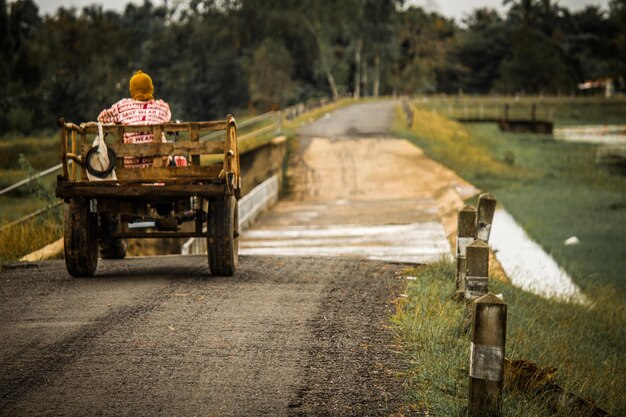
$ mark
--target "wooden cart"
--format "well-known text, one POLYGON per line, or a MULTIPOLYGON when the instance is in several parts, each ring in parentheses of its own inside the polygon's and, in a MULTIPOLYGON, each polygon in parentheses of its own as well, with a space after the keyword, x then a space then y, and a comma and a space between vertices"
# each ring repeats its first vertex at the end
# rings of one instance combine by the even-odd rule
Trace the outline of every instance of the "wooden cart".
POLYGON ((231 276, 235 273, 238 257, 238 219, 237 202, 240 192, 240 170, 235 119, 229 115, 225 121, 174 123, 155 125, 103 125, 107 145, 116 155, 115 169, 117 180, 89 181, 86 174, 86 156, 98 131, 98 124, 91 122, 78 125, 59 119, 63 172, 57 179, 56 195, 65 201, 64 234, 65 259, 68 272, 75 277, 94 276, 98 262, 98 240, 120 238, 176 238, 207 237, 209 269, 213 275, 231 276), (126 132, 153 132, 155 142, 142 144, 124 143, 123 137, 126 132), (148 168, 124 167, 124 157, 153 157, 153 165, 148 168), (103 216, 113 217, 120 222, 113 233, 101 225, 103 216), (189 166, 170 166, 171 156, 186 155, 189 166), (214 133, 201 139, 201 132, 225 131, 225 133, 214 133), (169 142, 158 142, 164 133, 169 142))

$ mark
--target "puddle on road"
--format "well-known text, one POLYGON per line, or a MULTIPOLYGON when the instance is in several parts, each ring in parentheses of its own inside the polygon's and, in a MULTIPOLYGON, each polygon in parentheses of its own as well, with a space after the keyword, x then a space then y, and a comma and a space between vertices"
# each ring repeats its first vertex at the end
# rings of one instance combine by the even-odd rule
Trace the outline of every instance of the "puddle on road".
POLYGON ((524 230, 518 225, 510 214, 504 210, 499 209, 494 213, 493 226, 489 242, 496 253, 496 257, 507 275, 511 280, 512 284, 525 290, 546 298, 553 298, 586 304, 587 300, 578 287, 572 280, 568 273, 556 263, 557 262, 535 242, 531 240, 524 230))
POLYGON ((555 139, 574 142, 578 142, 598 144, 626 144, 626 125, 584 125, 580 126, 573 126, 554 129, 553 135, 555 139))

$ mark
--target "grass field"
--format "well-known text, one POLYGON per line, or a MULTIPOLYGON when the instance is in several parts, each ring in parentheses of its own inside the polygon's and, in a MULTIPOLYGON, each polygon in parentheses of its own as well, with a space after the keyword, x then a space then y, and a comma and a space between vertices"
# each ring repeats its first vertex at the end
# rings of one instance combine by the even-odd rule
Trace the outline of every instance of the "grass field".
MULTIPOLYGON (((605 294, 604 302, 591 308, 573 304, 555 302, 540 298, 491 278, 488 286, 493 293, 502 293, 508 305, 506 358, 530 360, 543 368, 557 367, 556 382, 567 390, 585 398, 591 398, 596 405, 616 416, 626 415, 626 400, 625 393, 626 369, 623 361, 626 348, 626 307, 612 294, 605 294)), ((406 291, 408 298, 399 298, 397 312, 393 320, 399 341, 404 348, 410 371, 406 375, 409 387, 406 400, 422 415, 461 416, 467 403, 470 335, 468 320, 464 312, 465 306, 452 300, 455 265, 448 261, 407 271, 417 279, 410 282, 406 291)), ((546 406, 545 398, 519 393, 507 383, 502 414, 507 417, 545 417, 564 414, 570 417, 587 417, 586 413, 573 411, 558 412, 546 406)))
POLYGON ((47 244, 53 242, 62 236, 62 225, 61 220, 63 206, 59 206, 38 217, 2 231, 0 231, 0 268, 5 264, 9 262, 15 261, 25 255, 41 248, 47 244))
MULTIPOLYGON (((539 244, 565 268, 591 301, 591 305, 584 306, 543 299, 493 279, 489 283, 490 291, 503 294, 508 305, 507 358, 533 361, 541 367, 556 367, 558 371, 556 381, 567 389, 593 401, 614 415, 626 415, 626 368, 623 363, 626 352, 626 284, 625 279, 626 179, 594 164, 598 145, 560 142, 544 135, 502 133, 494 124, 461 125, 431 111, 430 103, 418 102, 414 109, 415 118, 409 127, 401 109, 396 113, 395 132, 417 144, 427 155, 449 167, 482 189, 491 192, 539 244), (576 246, 564 246, 563 241, 574 234, 582 243, 576 246)), ((433 415, 462 415, 467 402, 467 381, 469 357, 469 338, 464 307, 452 301, 454 264, 442 263, 409 271, 418 277, 407 286, 407 298, 401 299, 394 321, 399 339, 410 365, 407 401, 417 409, 433 415)), ((622 123, 626 120, 626 101, 586 100, 572 103, 553 100, 558 112, 554 112, 556 125, 622 123)), ((505 395, 504 416, 586 416, 576 411, 556 411, 546 407, 544 399, 520 393, 507 387, 505 395)))
MULTIPOLYGON (((431 157, 449 167, 477 186, 494 194, 498 200, 542 247, 549 253, 571 274, 575 282, 589 295, 598 290, 602 292, 609 285, 624 298, 626 294, 626 281, 623 272, 626 268, 625 244, 626 224, 626 178, 612 173, 595 164, 597 145, 556 141, 551 136, 541 135, 503 133, 493 124, 462 125, 421 107, 415 109, 415 116, 411 128, 406 128, 402 112, 398 109, 395 132, 419 145, 431 157), (577 236, 582 244, 575 246, 564 246, 563 241, 571 236, 577 236)), ((620 111, 626 116, 626 101, 620 111)))
MULTIPOLYGON (((10 137, 0 138, 0 190, 28 177, 30 168, 34 174, 51 167, 59 163, 59 137, 52 133, 38 137, 10 137)), ((24 186, 0 197, 0 225, 17 219, 49 204, 49 198, 53 193, 53 185, 57 176, 53 173, 37 182, 34 186, 24 186)))
MULTIPOLYGON (((10 137, 0 138, 0 190, 29 176, 29 171, 34 174, 57 164, 59 151, 58 138, 55 134, 49 134, 39 137, 10 137)), ((56 209, 14 227, 4 230, 0 230, 0 265, 17 259, 52 242, 61 236, 60 217, 60 210, 56 209)), ((6 224, 45 207, 56 200, 53 190, 56 178, 56 172, 47 176, 23 186, 0 197, 0 227, 6 224)))

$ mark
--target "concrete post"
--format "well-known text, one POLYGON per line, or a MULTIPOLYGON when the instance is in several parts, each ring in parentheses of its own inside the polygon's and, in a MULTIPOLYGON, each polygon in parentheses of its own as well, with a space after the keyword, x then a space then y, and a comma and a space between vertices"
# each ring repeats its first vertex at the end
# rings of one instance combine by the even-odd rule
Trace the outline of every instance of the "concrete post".
POLYGON ((466 257, 465 280, 464 292, 466 300, 472 300, 488 293, 488 277, 489 255, 489 246, 481 240, 476 240, 466 248, 466 257))
POLYGON ((469 383, 469 417, 500 417, 502 410, 502 396, 504 376, 505 343, 506 333, 507 305, 494 294, 490 293, 481 297, 475 301, 473 311, 473 321, 471 337, 469 383))
POLYGON ((477 238, 486 243, 489 241, 490 232, 492 225, 493 218, 496 206, 496 199, 492 194, 484 193, 479 196, 478 203, 478 223, 477 238))
POLYGON ((477 209, 470 205, 465 205, 459 212, 457 228, 456 253, 457 262, 456 279, 456 292, 462 292, 464 288, 466 264, 466 247, 473 242, 477 234, 477 209))

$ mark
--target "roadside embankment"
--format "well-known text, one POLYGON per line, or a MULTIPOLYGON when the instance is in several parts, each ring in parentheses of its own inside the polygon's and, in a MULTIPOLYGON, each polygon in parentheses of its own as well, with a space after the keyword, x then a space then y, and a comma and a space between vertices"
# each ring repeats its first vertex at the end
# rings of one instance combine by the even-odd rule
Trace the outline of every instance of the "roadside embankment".
MULTIPOLYGON (((598 406, 615 416, 625 415, 626 403, 623 393, 626 376, 623 364, 623 353, 626 348, 626 309, 611 294, 606 294, 605 302, 592 308, 574 303, 551 301, 490 277, 489 291, 502 295, 508 306, 508 316, 506 338, 506 357, 510 359, 531 361, 551 374, 543 376, 550 379, 536 383, 555 383, 582 398, 589 398, 598 406)), ((411 277, 404 293, 406 297, 398 298, 396 314, 393 319, 398 340, 410 368, 406 375, 408 386, 406 397, 410 407, 426 414, 456 416, 467 406, 470 335, 465 308, 453 300, 455 266, 451 261, 405 270, 403 277, 411 277)), ((561 414, 549 406, 544 397, 519 391, 515 387, 509 375, 505 374, 503 416, 546 417, 561 414)), ((569 417, 588 417, 584 411, 570 410, 569 417)))
POLYGON ((513 217, 531 238, 535 241, 563 267, 585 294, 592 295, 597 291, 600 297, 607 289, 626 299, 626 283, 623 279, 623 271, 626 267, 626 259, 623 255, 623 237, 626 233, 626 204, 623 191, 626 186, 626 178, 597 167, 595 161, 596 145, 561 142, 545 135, 511 134, 499 132, 497 126, 487 124, 463 125, 420 107, 412 106, 413 116, 409 127, 401 108, 396 112, 395 133, 410 140, 424 150, 426 155, 454 170, 463 178, 479 188, 495 195, 498 201, 513 217), (566 245, 565 240, 575 236, 580 244, 566 245))
MULTIPOLYGON (((550 254, 582 290, 589 303, 571 303, 537 295, 496 279, 491 268, 488 291, 502 295, 508 306, 506 358, 534 362, 540 367, 543 380, 537 383, 545 387, 558 385, 582 399, 588 399, 613 415, 625 415, 623 354, 626 350, 626 312, 624 308, 623 245, 624 212, 619 202, 624 199, 617 190, 624 188, 624 180, 594 166, 594 146, 554 142, 550 137, 504 134, 487 125, 464 126, 429 111, 412 106, 413 119, 409 125, 401 108, 396 112, 395 133, 416 143, 427 155, 449 167, 477 186, 492 193, 521 225, 516 235, 528 235, 538 243, 537 248, 550 254), (563 244, 571 236, 578 236, 578 244, 563 244)), ((469 354, 468 318, 464 308, 453 300, 455 269, 451 261, 404 271, 408 278, 406 292, 398 301, 398 309, 394 320, 400 344, 412 369, 407 375, 409 381, 408 400, 418 412, 442 415, 460 415, 467 405, 469 354)), ((505 384, 504 416, 588 416, 587 411, 563 408, 541 395, 520 391, 510 379, 505 384)), ((511 242, 511 246, 522 252, 526 241, 511 242)), ((535 280, 546 280, 543 271, 535 271, 535 280)), ((501 229, 502 239, 513 239, 513 234, 501 229)), ((492 226, 497 230, 501 218, 496 218, 492 226)), ((554 291, 564 290, 558 282, 554 291)))

